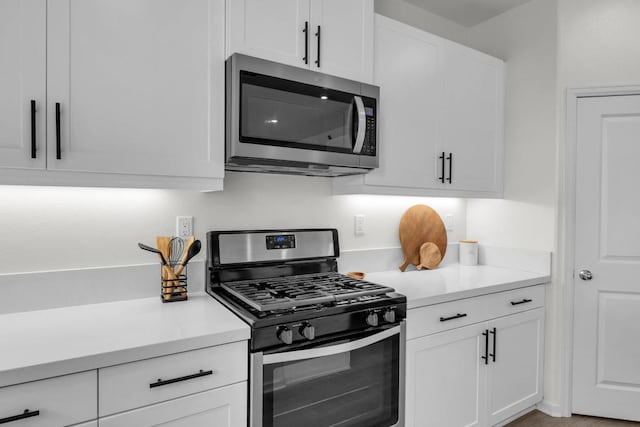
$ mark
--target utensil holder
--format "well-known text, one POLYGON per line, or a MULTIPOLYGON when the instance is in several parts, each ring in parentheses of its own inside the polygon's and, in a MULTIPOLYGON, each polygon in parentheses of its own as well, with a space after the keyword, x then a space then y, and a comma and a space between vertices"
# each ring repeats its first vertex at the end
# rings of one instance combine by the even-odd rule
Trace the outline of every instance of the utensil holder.
POLYGON ((161 294, 160 296, 163 303, 173 302, 186 300, 188 299, 187 290, 187 269, 185 268, 181 274, 177 277, 173 274, 175 266, 169 265, 161 267, 161 294))

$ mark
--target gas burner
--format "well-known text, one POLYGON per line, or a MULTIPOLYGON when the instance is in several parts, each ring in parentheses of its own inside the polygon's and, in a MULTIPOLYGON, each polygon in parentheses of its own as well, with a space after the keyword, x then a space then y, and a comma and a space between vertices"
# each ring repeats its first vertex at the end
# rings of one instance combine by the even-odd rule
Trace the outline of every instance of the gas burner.
POLYGON ((264 280, 249 280, 220 283, 221 287, 241 301, 259 312, 274 312, 282 310, 294 310, 309 306, 333 304, 347 304, 351 301, 364 301, 357 298, 382 295, 395 291, 391 288, 356 279, 334 272, 320 274, 312 274, 288 276, 264 280))

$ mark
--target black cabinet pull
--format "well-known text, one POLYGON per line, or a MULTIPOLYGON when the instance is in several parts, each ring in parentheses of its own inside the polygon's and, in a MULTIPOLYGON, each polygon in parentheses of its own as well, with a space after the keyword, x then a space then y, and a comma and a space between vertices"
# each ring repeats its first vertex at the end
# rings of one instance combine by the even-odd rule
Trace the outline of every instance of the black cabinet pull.
POLYGON ((304 45, 305 43, 305 54, 303 58, 304 63, 308 65, 308 58, 309 38, 309 22, 305 20, 305 25, 303 30, 302 31, 304 34, 305 40, 304 45))
POLYGON ((212 375, 214 371, 210 370, 206 371, 201 370, 197 373, 181 377, 165 380, 158 379, 157 382, 148 384, 150 388, 158 387, 174 383, 193 379, 205 376, 212 375))
POLYGON ((465 313, 458 313, 458 314, 448 317, 440 317, 440 322, 443 322, 460 318, 466 317, 468 315, 465 313))
POLYGON ((39 410, 33 411, 28 410, 30 409, 25 409, 23 413, 18 415, 8 417, 0 419, 0 424, 7 423, 24 419, 32 417, 39 416, 40 414, 39 410))
POLYGON ((497 335, 497 331, 495 327, 494 327, 492 331, 489 333, 493 335, 493 353, 492 353, 488 356, 491 356, 493 362, 496 362, 496 347, 497 335))
POLYGON ((442 174, 438 179, 443 183, 445 182, 445 152, 442 152, 442 155, 438 158, 441 160, 441 164, 442 174))
POLYGON ((483 359, 485 363, 485 365, 488 365, 488 351, 489 341, 488 343, 489 337, 488 330, 485 330, 482 334, 485 338, 485 351, 484 356, 481 356, 481 359, 483 359))
POLYGON ((60 107, 60 103, 56 103, 55 106, 56 133, 56 159, 59 160, 61 159, 61 134, 60 107))
MULTIPOLYGON (((449 162, 449 175, 447 179, 447 180, 451 185, 452 181, 452 166, 453 154, 451 153, 448 154, 450 155, 446 158, 449 162)), ((444 173, 443 174, 444 176, 444 173)))
POLYGON ((317 59, 315 62, 318 68, 320 68, 321 64, 320 60, 321 54, 321 27, 317 25, 317 33, 315 34, 317 37, 317 59))
POLYGON ((31 123, 31 158, 34 159, 36 158, 36 103, 35 99, 30 101, 31 123))
POLYGON ((526 299, 526 298, 519 301, 511 301, 511 305, 514 306, 518 305, 532 302, 532 300, 530 299, 526 299))

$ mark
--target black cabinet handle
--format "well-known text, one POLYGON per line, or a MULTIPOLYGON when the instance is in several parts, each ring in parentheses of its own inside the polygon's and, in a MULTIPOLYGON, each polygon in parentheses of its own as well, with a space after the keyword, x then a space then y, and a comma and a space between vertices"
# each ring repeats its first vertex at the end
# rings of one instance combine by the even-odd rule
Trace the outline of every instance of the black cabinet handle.
POLYGON ((440 322, 443 322, 460 318, 466 317, 468 315, 465 313, 459 313, 455 315, 450 317, 440 317, 440 322))
POLYGON ((530 299, 526 299, 526 298, 519 301, 511 301, 511 305, 514 306, 518 305, 532 302, 532 300, 530 299))
POLYGON ((317 31, 315 35, 317 36, 317 59, 315 62, 318 68, 320 68, 321 64, 320 60, 321 54, 321 27, 317 25, 317 31))
POLYGON ((485 363, 485 365, 488 365, 488 351, 489 341, 488 343, 489 337, 488 330, 485 330, 482 334, 485 338, 485 351, 484 356, 481 356, 485 363))
POLYGON ((453 154, 449 152, 449 157, 448 155, 447 159, 449 162, 449 175, 447 179, 448 183, 452 183, 452 168, 453 154))
POLYGON ((442 174, 438 179, 443 183, 445 182, 445 152, 442 152, 442 155, 438 158, 441 160, 441 164, 442 174))
POLYGON ((0 419, 0 424, 2 424, 20 420, 32 417, 39 416, 40 414, 39 410, 33 411, 28 410, 30 409, 25 409, 23 413, 18 415, 8 417, 0 419))
POLYGON ((55 106, 56 133, 56 159, 60 160, 61 158, 61 134, 60 107, 60 103, 56 103, 55 106))
POLYGON ((165 380, 158 379, 157 382, 148 384, 150 388, 153 388, 163 386, 174 383, 193 379, 205 376, 212 375, 214 371, 210 370, 206 371, 201 370, 197 373, 181 377, 165 380))
POLYGON ((35 99, 30 101, 31 123, 31 158, 34 159, 36 158, 36 103, 35 99))
POLYGON ((492 331, 489 333, 493 335, 493 353, 492 353, 488 356, 491 356, 493 362, 496 362, 496 347, 497 335, 497 331, 495 327, 494 327, 492 331))
POLYGON ((303 58, 304 63, 308 65, 308 58, 309 38, 309 22, 305 20, 305 25, 303 30, 301 31, 304 33, 305 39, 305 43, 304 41, 305 47, 305 54, 303 58))

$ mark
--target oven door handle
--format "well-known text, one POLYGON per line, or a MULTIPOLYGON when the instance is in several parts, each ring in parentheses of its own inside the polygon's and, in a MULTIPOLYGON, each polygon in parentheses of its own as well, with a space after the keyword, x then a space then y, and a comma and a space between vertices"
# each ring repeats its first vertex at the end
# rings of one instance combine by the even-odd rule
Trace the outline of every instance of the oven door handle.
POLYGON ((348 352, 363 348, 386 339, 394 335, 401 333, 401 326, 397 326, 356 341, 349 342, 327 347, 322 347, 288 352, 269 354, 263 356, 263 365, 288 362, 307 359, 329 356, 348 352))
POLYGON ((357 132, 353 150, 353 153, 358 154, 360 153, 363 147, 365 137, 366 129, 366 116, 364 104, 363 99, 359 96, 354 96, 354 99, 356 107, 358 124, 357 132))

